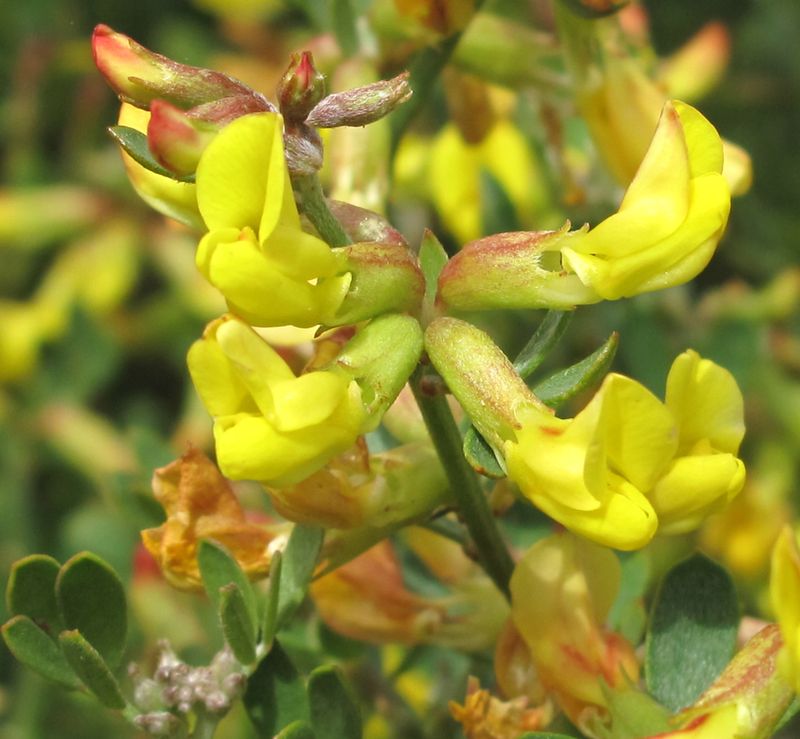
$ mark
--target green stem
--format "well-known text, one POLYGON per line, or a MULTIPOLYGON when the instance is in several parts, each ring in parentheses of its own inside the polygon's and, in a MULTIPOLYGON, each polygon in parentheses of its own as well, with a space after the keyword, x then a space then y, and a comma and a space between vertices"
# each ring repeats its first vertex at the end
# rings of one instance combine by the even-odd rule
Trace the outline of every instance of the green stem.
POLYGON ((346 246, 352 242, 348 235, 328 207, 319 179, 315 174, 293 177, 292 183, 297 194, 299 206, 314 226, 321 237, 332 247, 346 246))
POLYGON ((413 392, 449 481, 452 494, 458 505, 464 521, 477 550, 482 565, 497 587, 508 598, 510 594, 509 583, 514 565, 513 561, 498 528, 478 479, 464 457, 462 451, 463 439, 444 395, 427 395, 420 387, 421 374, 419 370, 412 383, 413 392))
MULTIPOLYGON (((406 128, 426 103, 438 77, 450 59, 464 34, 465 28, 449 36, 436 46, 428 47, 418 53, 409 69, 410 74, 409 85, 413 91, 412 97, 390 115, 391 146, 390 150, 394 152, 406 128)), ((476 0, 472 19, 479 12, 484 0, 476 0)))
POLYGON ((212 739, 216 731, 219 721, 218 717, 213 717, 203 713, 198 713, 194 729, 192 733, 192 739, 212 739))

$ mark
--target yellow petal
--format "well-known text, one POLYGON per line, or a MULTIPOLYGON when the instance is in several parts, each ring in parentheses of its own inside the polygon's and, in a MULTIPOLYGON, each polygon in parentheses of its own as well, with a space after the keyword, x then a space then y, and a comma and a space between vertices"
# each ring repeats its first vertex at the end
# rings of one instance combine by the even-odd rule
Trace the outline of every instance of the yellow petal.
POLYGON ((292 431, 324 422, 343 401, 349 383, 346 377, 323 371, 309 373, 294 379, 274 383, 271 388, 275 411, 275 426, 281 431, 292 431))
POLYGON ((707 359, 703 359, 694 351, 688 350, 677 357, 670 370, 667 380, 665 403, 677 421, 680 431, 680 444, 682 451, 692 447, 700 440, 708 439, 712 447, 719 451, 737 453, 744 434, 744 407, 742 394, 732 374, 722 367, 707 359))
POLYGON ((599 406, 596 423, 599 427, 597 434, 603 433, 603 452, 608 458, 608 464, 640 490, 649 490, 669 463, 677 448, 677 435, 674 421, 666 408, 652 393, 639 383, 622 375, 612 373, 606 377, 600 389, 586 408, 578 415, 573 423, 582 423, 583 417, 589 417, 594 406, 599 406))
POLYGON ((282 171, 275 177, 276 159, 284 168, 282 143, 279 138, 282 128, 282 119, 275 113, 258 113, 238 118, 223 129, 206 148, 199 162, 196 175, 198 208, 209 230, 228 227, 259 229, 266 202, 282 204, 285 194, 286 182, 282 171))
POLYGON ((224 354, 240 384, 247 388, 253 400, 262 414, 269 416, 273 414, 273 401, 270 387, 272 383, 283 380, 294 379, 294 374, 281 357, 245 323, 234 318, 222 324, 217 330, 216 339, 220 349, 224 354))
POLYGON ((193 383, 204 405, 212 416, 228 415, 250 408, 253 403, 248 404, 249 393, 246 386, 242 383, 229 360, 216 341, 204 338, 194 342, 190 348, 187 357, 187 362, 193 383))
POLYGON ((715 128, 697 109, 680 101, 674 100, 673 105, 680 119, 686 145, 692 178, 711 173, 721 174, 723 167, 723 149, 722 142, 715 128))
POLYGON ((669 534, 683 533, 697 528, 707 516, 722 508, 742 489, 745 479, 745 465, 732 454, 711 454, 705 455, 679 457, 653 489, 648 496, 658 516, 660 533, 669 534))
POLYGON ((342 260, 339 256, 340 252, 334 251, 322 240, 295 227, 279 224, 272 231, 262 246, 264 253, 272 261, 289 277, 299 280, 310 280, 334 275, 340 269, 342 260))
POLYGON ((795 691, 800 692, 800 655, 798 651, 800 644, 800 555, 795 534, 788 525, 782 531, 775 545, 772 555, 770 581, 770 598, 784 641, 784 648, 781 653, 778 665, 781 674, 793 687, 795 691))
POLYGON ((287 277, 266 259, 257 245, 249 241, 236 241, 217 244, 208 264, 208 279, 225 297, 232 311, 255 326, 292 325, 306 327, 320 323, 322 318, 317 309, 313 285, 287 277))

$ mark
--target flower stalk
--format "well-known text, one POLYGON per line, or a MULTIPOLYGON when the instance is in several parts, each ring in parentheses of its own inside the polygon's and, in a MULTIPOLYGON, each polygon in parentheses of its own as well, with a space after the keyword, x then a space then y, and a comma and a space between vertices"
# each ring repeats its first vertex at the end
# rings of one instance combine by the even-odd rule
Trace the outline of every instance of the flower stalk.
POLYGON ((430 395, 425 393, 422 385, 423 373, 419 369, 412 379, 413 392, 451 486, 451 491, 477 551, 480 562, 497 587, 508 598, 510 593, 509 583, 513 568, 513 560, 496 524, 487 500, 476 475, 465 459, 462 451, 463 439, 444 395, 430 395))

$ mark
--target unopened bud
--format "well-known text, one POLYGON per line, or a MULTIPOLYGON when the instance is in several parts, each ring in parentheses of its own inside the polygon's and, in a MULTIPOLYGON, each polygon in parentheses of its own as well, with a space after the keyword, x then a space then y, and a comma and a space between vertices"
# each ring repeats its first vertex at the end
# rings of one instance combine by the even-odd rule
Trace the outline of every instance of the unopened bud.
POLYGON ((277 92, 280 110, 288 122, 303 122, 310 112, 325 96, 326 87, 325 78, 315 67, 311 53, 307 51, 292 54, 289 66, 279 83, 277 92))
POLYGON ((306 118, 306 124, 321 128, 331 128, 341 126, 363 126, 383 118, 398 105, 408 100, 413 93, 408 83, 409 72, 404 72, 396 77, 349 90, 329 95, 316 105, 306 118))
POLYGON ((179 108, 163 100, 154 100, 151 104, 151 115, 148 123, 147 134, 149 148, 158 162, 167 169, 181 177, 194 173, 203 151, 218 132, 220 127, 192 118, 179 108))
POLYGON ((408 248, 408 244, 402 234, 398 231, 382 216, 370 210, 349 203, 336 200, 329 200, 328 205, 333 215, 343 228, 353 243, 371 242, 388 246, 395 246, 408 248))
POLYGON ((274 110, 273 106, 262 96, 243 83, 225 74, 207 69, 181 64, 147 49, 129 37, 101 24, 95 27, 92 40, 92 47, 95 64, 120 99, 146 109, 154 99, 160 98, 186 109, 232 96, 246 96, 261 110, 274 110))

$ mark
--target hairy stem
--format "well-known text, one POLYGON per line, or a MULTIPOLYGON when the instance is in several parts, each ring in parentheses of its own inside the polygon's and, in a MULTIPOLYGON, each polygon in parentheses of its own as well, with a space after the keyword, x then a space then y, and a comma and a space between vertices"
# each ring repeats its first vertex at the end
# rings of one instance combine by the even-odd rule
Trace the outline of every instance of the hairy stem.
POLYGON ((482 566, 502 593, 509 597, 509 583, 514 564, 509 552, 502 538, 477 476, 465 459, 462 451, 463 439, 444 395, 428 395, 420 387, 421 374, 419 370, 412 383, 413 391, 423 417, 448 478, 452 493, 477 551, 482 566))
POLYGON ((321 237, 332 247, 346 246, 352 242, 337 219, 333 216, 326 202, 319 179, 316 174, 297 176, 291 180, 298 197, 298 204, 303 213, 307 216, 321 237))

